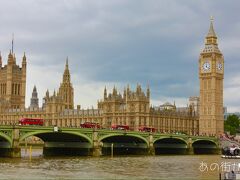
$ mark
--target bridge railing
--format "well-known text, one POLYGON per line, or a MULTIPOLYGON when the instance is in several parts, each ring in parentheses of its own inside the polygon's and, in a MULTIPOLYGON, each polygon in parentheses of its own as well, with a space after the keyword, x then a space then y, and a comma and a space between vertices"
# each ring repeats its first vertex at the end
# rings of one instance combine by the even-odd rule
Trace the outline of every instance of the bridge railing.
MULTIPOLYGON (((130 129, 128 130, 124 129, 120 130, 121 129, 103 128, 83 128, 80 126, 68 126, 64 127, 58 127, 60 133, 61 129, 69 128, 72 129, 86 129, 96 131, 102 131, 100 130, 106 131, 110 131, 127 132, 131 132, 146 133, 159 134, 173 136, 185 136, 194 137, 198 137, 203 138, 201 137, 214 138, 218 138, 215 136, 200 135, 196 133, 190 134, 185 133, 177 131, 158 131, 152 132, 146 131, 142 131, 130 129)), ((23 128, 30 128, 28 127, 35 128, 53 128, 58 126, 54 125, 56 126, 41 126, 25 125, 21 125, 14 123, 15 124, 7 125, 1 125, 0 123, 0 128, 2 127, 14 128, 18 127, 23 128)))

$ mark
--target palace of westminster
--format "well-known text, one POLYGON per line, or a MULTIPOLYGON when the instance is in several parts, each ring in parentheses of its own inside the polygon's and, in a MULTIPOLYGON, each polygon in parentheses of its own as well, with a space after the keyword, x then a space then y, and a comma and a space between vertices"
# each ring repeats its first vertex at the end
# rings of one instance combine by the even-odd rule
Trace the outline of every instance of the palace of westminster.
POLYGON ((112 124, 127 125, 132 129, 137 130, 141 126, 154 127, 158 132, 169 133, 174 133, 179 132, 194 135, 217 135, 223 132, 223 87, 224 65, 224 59, 222 54, 218 48, 217 39, 213 26, 212 19, 211 21, 209 31, 205 39, 205 46, 199 57, 199 70, 200 92, 199 97, 190 97, 188 107, 184 108, 177 108, 175 104, 166 103, 157 107, 150 106, 150 91, 149 86, 145 93, 138 84, 135 91, 131 90, 128 85, 122 94, 114 87, 110 94, 105 87, 102 98, 97 105, 98 109, 81 109, 80 104, 74 110, 74 90, 71 82, 70 73, 67 59, 64 71, 62 81, 58 90, 51 95, 47 89, 43 102, 42 107, 39 107, 37 90, 35 86, 32 93, 31 103, 29 108, 25 108, 26 80, 27 59, 24 52, 22 60, 22 66, 17 65, 15 55, 12 49, 8 56, 7 65, 2 66, 2 58, 0 54, 0 124, 5 125, 9 125, 18 124, 19 119, 23 118, 41 118, 45 120, 45 126, 74 127, 80 127, 80 124, 86 122, 94 122, 98 123, 104 128, 110 128, 112 124))

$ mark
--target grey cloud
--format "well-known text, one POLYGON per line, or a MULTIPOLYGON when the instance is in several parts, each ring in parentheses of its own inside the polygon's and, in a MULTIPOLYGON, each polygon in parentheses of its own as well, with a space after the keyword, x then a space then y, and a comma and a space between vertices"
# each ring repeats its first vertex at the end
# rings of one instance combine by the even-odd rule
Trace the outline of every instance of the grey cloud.
MULTIPOLYGON (((214 24, 216 32, 219 37, 219 46, 225 56, 225 79, 229 81, 238 71, 240 64, 238 58, 240 21, 239 20, 238 9, 240 2, 236 1, 209 1, 205 0, 195 2, 188 0, 176 1, 163 0, 159 1, 153 0, 111 0, 107 1, 101 0, 97 1, 91 0, 63 0, 59 1, 35 0, 19 0, 17 1, 1 1, 0 14, 0 21, 2 25, 0 31, 0 49, 5 58, 5 63, 10 48, 12 31, 15 33, 15 52, 19 60, 25 50, 28 55, 28 68, 51 69, 51 73, 62 73, 66 57, 69 56, 70 69, 73 76, 72 81, 79 86, 79 81, 88 83, 88 81, 105 84, 111 83, 132 84, 140 83, 144 85, 149 84, 152 90, 152 98, 157 100, 160 96, 182 98, 198 94, 198 56, 204 44, 204 39, 209 27, 209 16, 214 15, 216 20, 214 24)), ((41 89, 55 89, 51 83, 40 84, 41 89)), ((61 77, 55 77, 57 82, 61 81, 61 77)), ((31 81, 33 81, 39 77, 31 77, 31 81)), ((237 106, 229 101, 229 106, 237 106)), ((32 92, 30 86, 27 93, 32 92)), ((34 81, 27 84, 35 84, 34 81)))

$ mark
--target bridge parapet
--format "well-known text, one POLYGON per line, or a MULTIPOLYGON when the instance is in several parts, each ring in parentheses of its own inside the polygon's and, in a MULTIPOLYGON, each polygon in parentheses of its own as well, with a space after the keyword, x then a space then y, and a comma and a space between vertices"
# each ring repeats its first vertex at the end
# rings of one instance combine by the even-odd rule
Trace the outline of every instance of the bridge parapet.
MULTIPOLYGON (((91 147, 91 152, 93 156, 102 156, 103 141, 108 138, 121 137, 125 137, 133 140, 133 141, 137 140, 139 144, 138 147, 141 148, 148 148, 148 155, 154 155, 156 147, 160 148, 162 145, 155 146, 155 143, 165 139, 172 139, 177 141, 170 141, 174 143, 169 147, 177 146, 175 148, 179 147, 188 149, 188 154, 194 154, 194 150, 193 143, 197 148, 196 143, 202 141, 208 142, 211 144, 216 145, 217 148, 220 148, 218 139, 214 137, 196 136, 191 136, 187 135, 155 133, 150 132, 128 131, 101 129, 72 128, 58 128, 56 133, 53 126, 49 127, 33 126, 0 126, 0 138, 4 140, 9 143, 9 148, 8 155, 12 157, 20 157, 20 149, 19 142, 23 141, 26 138, 32 136, 37 136, 41 134, 50 134, 54 133, 56 137, 61 135, 63 137, 64 134, 71 136, 78 137, 84 140, 83 144, 89 143, 89 145, 75 145, 79 147, 91 147), (173 144, 176 142, 177 144, 173 144)), ((58 138, 55 142, 46 144, 48 147, 57 146, 56 142, 60 142, 58 138)), ((123 141, 122 144, 123 146, 127 146, 129 144, 123 141)), ((129 145, 129 148, 133 148, 133 145, 129 145)), ((47 140, 48 136, 45 136, 45 140, 47 140)), ((73 142, 69 142, 73 147, 73 142)), ((116 148, 121 146, 116 144, 116 148)), ((164 142, 168 145, 169 143, 164 142)), ((58 145, 61 147, 61 144, 58 145)), ((1 143, 0 148, 1 150, 1 143)))

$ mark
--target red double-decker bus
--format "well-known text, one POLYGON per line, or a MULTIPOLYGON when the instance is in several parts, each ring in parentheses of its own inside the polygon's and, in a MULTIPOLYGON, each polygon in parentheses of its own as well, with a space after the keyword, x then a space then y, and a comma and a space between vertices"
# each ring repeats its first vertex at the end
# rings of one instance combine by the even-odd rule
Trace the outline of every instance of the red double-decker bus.
POLYGON ((156 129, 152 127, 148 127, 144 126, 142 127, 141 128, 140 126, 139 131, 146 132, 155 132, 156 130, 156 129))
POLYGON ((43 126, 44 122, 44 120, 43 119, 33 118, 21 118, 19 121, 19 125, 32 125, 43 126))
POLYGON ((129 126, 127 125, 112 125, 111 128, 113 130, 129 130, 129 126))
POLYGON ((81 126, 79 127, 84 128, 95 128, 99 129, 102 127, 97 123, 89 122, 85 122, 79 125, 81 126))

